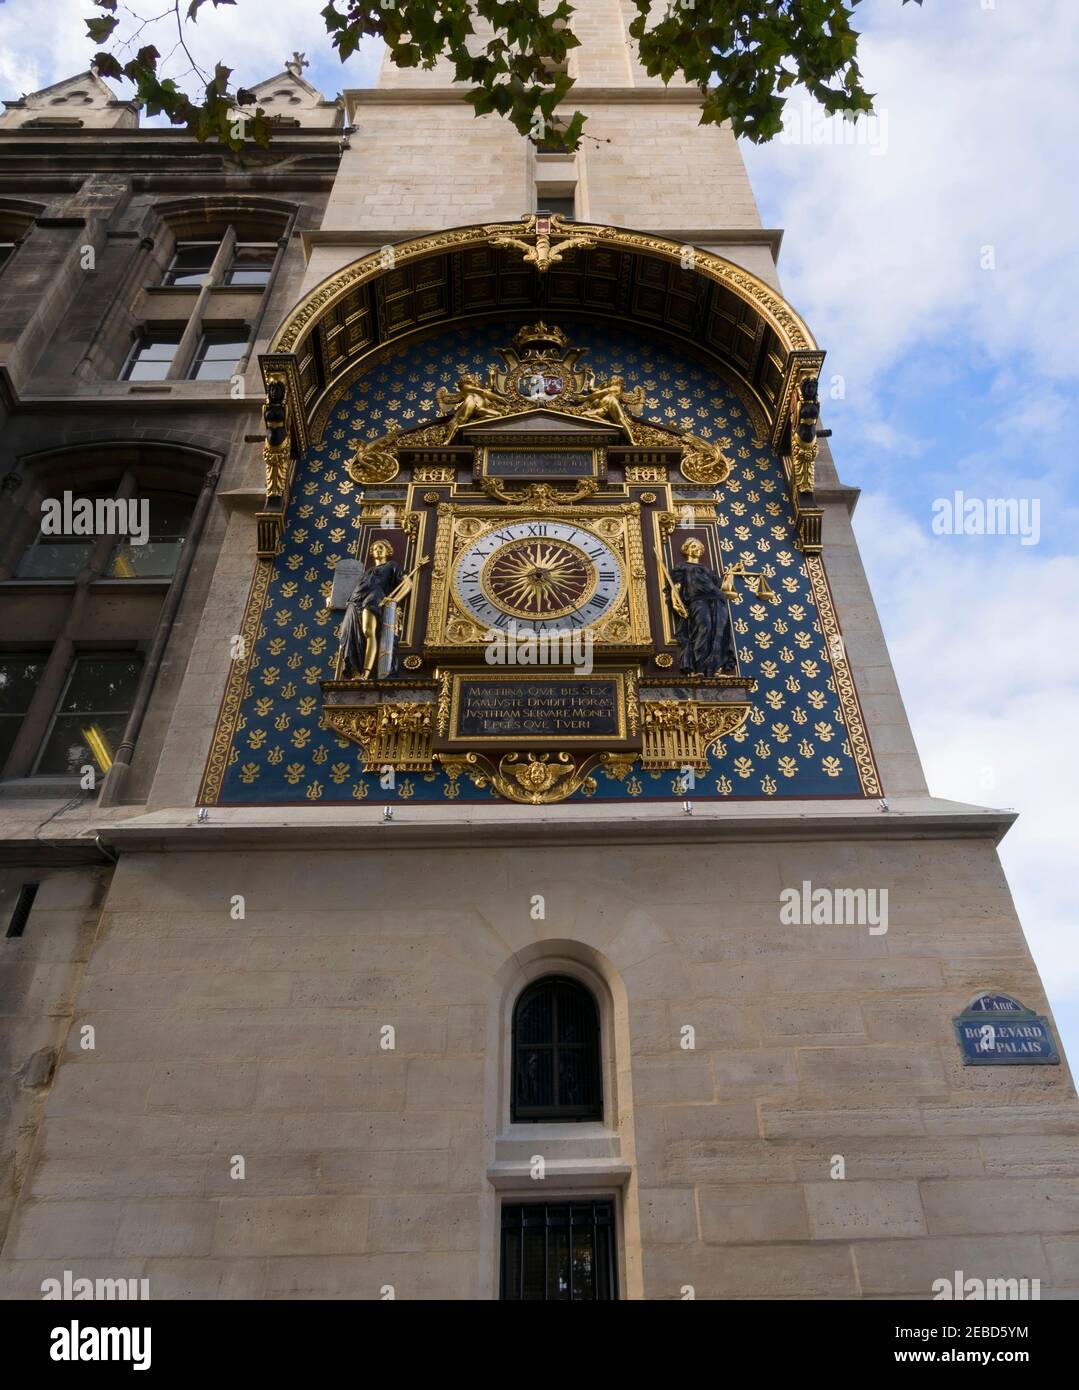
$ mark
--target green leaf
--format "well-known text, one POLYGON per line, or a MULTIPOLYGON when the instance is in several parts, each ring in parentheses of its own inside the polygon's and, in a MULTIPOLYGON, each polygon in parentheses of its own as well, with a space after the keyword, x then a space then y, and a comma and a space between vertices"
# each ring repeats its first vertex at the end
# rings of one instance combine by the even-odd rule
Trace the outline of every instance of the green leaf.
POLYGON ((117 17, 100 17, 85 20, 89 39, 98 45, 107 41, 120 22, 117 17))
MULTIPOLYGON (((829 111, 872 111, 872 96, 865 91, 857 57, 861 34, 851 25, 860 0, 693 0, 691 7, 673 0, 665 9, 650 0, 630 0, 628 32, 645 72, 666 82, 685 82, 700 89, 702 124, 729 123, 735 134, 760 143, 780 132, 787 99, 799 87, 829 111)), ((553 130, 552 143, 571 151, 579 146, 585 119, 580 112, 554 126, 555 113, 573 90, 573 79, 557 69, 580 42, 572 27, 575 14, 588 0, 561 0, 545 12, 545 0, 395 0, 327 0, 320 11, 331 46, 345 62, 370 36, 384 40, 390 62, 403 69, 429 70, 445 58, 477 117, 502 116, 527 138, 539 114, 553 130)), ((141 98, 201 140, 213 139, 239 149, 229 124, 236 103, 255 100, 245 88, 230 96, 231 68, 220 62, 200 101, 187 98, 171 80, 157 80, 158 51, 148 44, 126 63, 102 51, 94 60, 101 74, 132 80, 141 98)), ((102 46, 116 33, 118 0, 94 0, 96 8, 109 13, 85 21, 90 39, 102 46)), ((271 122, 251 119, 249 138, 260 145, 272 139, 271 122)), ((195 22, 203 4, 235 5, 238 0, 188 0, 184 22, 195 22)), ((244 0, 253 23, 260 18, 256 0, 244 0)))
POLYGON ((123 76, 123 69, 117 58, 113 54, 103 51, 95 54, 92 61, 95 69, 102 77, 111 77, 119 81, 123 76))

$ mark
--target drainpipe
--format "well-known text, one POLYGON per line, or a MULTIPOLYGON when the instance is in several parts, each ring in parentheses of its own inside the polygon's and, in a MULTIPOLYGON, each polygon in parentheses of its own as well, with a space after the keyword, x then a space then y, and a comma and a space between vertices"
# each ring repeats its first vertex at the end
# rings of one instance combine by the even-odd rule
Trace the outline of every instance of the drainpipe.
POLYGON ((220 462, 207 473, 193 514, 188 538, 182 550, 177 570, 166 597, 137 688, 130 716, 98 800, 98 806, 108 807, 116 805, 130 766, 132 756, 157 678, 179 606, 220 474, 220 462))

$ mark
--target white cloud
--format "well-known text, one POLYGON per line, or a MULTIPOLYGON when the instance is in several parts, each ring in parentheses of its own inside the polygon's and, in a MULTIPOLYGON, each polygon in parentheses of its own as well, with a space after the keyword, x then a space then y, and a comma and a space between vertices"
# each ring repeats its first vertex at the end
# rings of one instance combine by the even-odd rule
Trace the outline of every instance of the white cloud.
POLYGON ((865 77, 882 114, 883 153, 866 147, 782 144, 744 151, 769 222, 786 227, 782 273, 786 291, 830 352, 825 371, 846 376, 846 400, 826 405, 840 476, 857 484, 872 468, 877 495, 863 497, 854 521, 931 791, 944 797, 1016 808, 1021 818, 1001 844, 1001 854, 1024 927, 1073 1059, 1079 1057, 1079 950, 1071 876, 1079 825, 1072 782, 1079 767, 1079 565, 1072 540, 1077 510, 1071 425, 1079 407, 1079 260, 1073 252, 1079 205, 1074 148, 1079 103, 1074 75, 1079 44, 1079 7, 1070 0, 1047 0, 1037 7, 1001 0, 990 10, 972 0, 919 9, 889 0, 868 0, 859 14, 865 77), (1015 538, 931 536, 928 500, 956 488, 977 496, 1039 497, 1048 544, 1022 548, 1015 538), (984 247, 993 247, 995 270, 981 269, 984 247), (940 438, 958 441, 950 458, 940 438))
POLYGON ((1079 626, 1079 557, 1048 556, 1029 548, 1020 555, 1014 537, 932 537, 883 495, 864 495, 855 516, 857 535, 932 793, 957 800, 1018 809, 1021 816, 999 848, 1026 934, 1074 1057, 1079 1057, 1079 966, 1073 874, 1079 830, 1075 780, 1079 765, 1079 626))
MULTIPOLYGON (((318 3, 301 3, 297 0, 239 0, 235 5, 203 6, 195 23, 185 25, 184 38, 196 62, 209 73, 218 59, 235 70, 234 82, 253 83, 279 72, 294 49, 305 53, 313 68, 304 74, 330 98, 342 87, 368 85, 379 60, 379 45, 370 42, 343 66, 331 48, 318 3)), ((47 30, 42 27, 40 0, 9 0, 0 7, 0 82, 8 98, 46 86, 86 70, 97 46, 86 37, 85 19, 96 14, 91 0, 48 0, 49 22, 47 30)), ((145 43, 155 44, 164 59, 163 70, 192 93, 198 84, 190 75, 190 64, 178 46, 175 17, 170 13, 145 25, 126 52, 112 46, 123 62, 145 43)), ((155 0, 133 0, 118 11, 123 21, 119 34, 133 38, 137 27, 129 14, 161 16, 164 7, 155 0)), ((112 83, 120 96, 130 96, 132 90, 126 84, 112 83)))
POLYGON ((884 149, 775 143, 745 152, 755 186, 772 198, 787 229, 782 272, 791 297, 830 349, 828 369, 845 374, 849 405, 866 420, 874 414, 874 382, 905 350, 969 338, 992 360, 1007 364, 1029 355, 1046 376, 1073 380, 1079 372, 1079 260, 1074 253, 1074 229, 1079 221, 1079 181, 1073 177, 1077 103, 1074 71, 1079 42, 1079 7, 1071 0, 1049 0, 1037 7, 1003 2, 984 10, 974 1, 921 10, 880 0, 858 18, 873 21, 861 41, 865 81, 876 94, 887 138, 884 149), (985 247, 992 247, 996 269, 980 268, 985 247))

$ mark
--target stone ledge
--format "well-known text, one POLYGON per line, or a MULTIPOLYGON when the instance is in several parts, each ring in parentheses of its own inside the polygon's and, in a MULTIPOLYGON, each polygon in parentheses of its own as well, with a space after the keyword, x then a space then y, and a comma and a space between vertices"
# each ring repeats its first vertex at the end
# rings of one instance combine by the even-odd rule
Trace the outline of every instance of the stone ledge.
POLYGON ((874 802, 797 802, 786 806, 698 802, 691 816, 678 804, 529 807, 502 803, 464 807, 414 807, 395 804, 393 821, 382 820, 383 806, 300 809, 296 807, 209 808, 209 821, 198 823, 195 808, 161 811, 130 817, 119 824, 98 826, 100 841, 112 851, 219 850, 305 848, 327 850, 423 846, 475 848, 645 843, 668 844, 834 840, 903 840, 978 839, 997 844, 1016 819, 1015 813, 926 798, 891 802, 892 810, 883 814, 874 802))
POLYGON ((546 1160, 544 1169, 545 1175, 540 1188, 528 1162, 498 1162, 490 1164, 486 1171, 487 1178, 495 1188, 503 1190, 509 1189, 536 1195, 537 1191, 556 1192, 560 1189, 584 1190, 594 1188, 615 1186, 620 1187, 627 1183, 633 1171, 630 1165, 603 1159, 546 1160))

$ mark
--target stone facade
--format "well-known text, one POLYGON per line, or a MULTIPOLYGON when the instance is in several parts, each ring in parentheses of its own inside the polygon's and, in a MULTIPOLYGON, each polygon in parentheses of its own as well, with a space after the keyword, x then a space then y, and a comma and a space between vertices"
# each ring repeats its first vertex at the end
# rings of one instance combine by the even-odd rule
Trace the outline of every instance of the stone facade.
POLYGON ((23 936, 0 940, 4 1042, 0 1291, 27 1299, 66 1268, 93 1277, 149 1277, 152 1298, 341 1298, 497 1298, 500 1210, 504 1201, 594 1197, 616 1202, 618 1294, 640 1298, 930 1298, 933 1280, 953 1274, 1041 1280, 1043 1297, 1079 1297, 1079 1108, 1067 1066, 963 1067, 951 1022, 978 990, 999 989, 1050 1013, 994 850, 1012 816, 929 797, 849 523, 853 501, 823 445, 818 467, 825 565, 889 809, 869 800, 679 803, 510 806, 499 802, 398 807, 388 823, 377 805, 213 807, 198 820, 199 788, 253 578, 262 483, 259 356, 292 306, 328 275, 384 244, 449 227, 511 219, 574 187, 579 217, 693 241, 776 284, 777 235, 762 229, 734 138, 697 125, 693 96, 647 80, 624 46, 627 3, 599 0, 582 12, 584 46, 570 61, 597 143, 552 164, 494 117, 477 122, 439 73, 385 71, 379 87, 328 104, 290 67, 257 88, 284 120, 269 153, 238 162, 174 133, 143 128, 88 75, 27 98, 0 120, 0 221, 20 244, 1 271, 0 374, 6 513, 0 545, 0 646, 46 653, 42 687, 13 743, 0 784, 0 921, 7 923, 23 884, 40 884, 23 936), (17 566, 45 490, 91 484, 111 468, 207 494, 200 529, 171 585, 107 583, 92 561, 66 586, 19 579, 17 566), (570 1125, 513 1123, 509 1095, 512 1004, 528 983, 552 972, 584 983, 599 1004, 603 1119, 570 1125), (156 663, 129 769, 88 798, 71 781, 34 775, 34 756, 78 651, 140 647, 156 663), (150 388, 119 378, 135 333, 162 321, 179 326, 182 356, 204 328, 243 322, 251 333, 236 389, 175 373, 150 388), (177 241, 224 236, 278 245, 268 286, 160 288, 177 241), (888 890, 889 930, 783 924, 779 894, 803 883, 888 890), (28 115, 83 90, 86 129, 35 125, 28 115))

